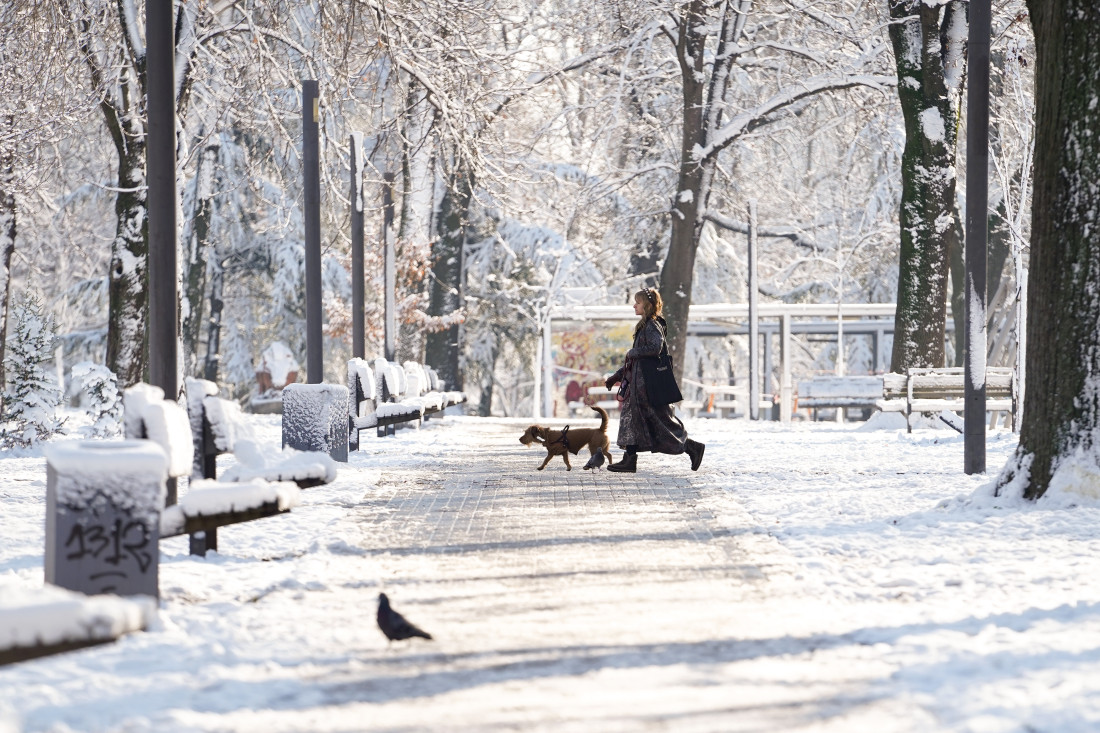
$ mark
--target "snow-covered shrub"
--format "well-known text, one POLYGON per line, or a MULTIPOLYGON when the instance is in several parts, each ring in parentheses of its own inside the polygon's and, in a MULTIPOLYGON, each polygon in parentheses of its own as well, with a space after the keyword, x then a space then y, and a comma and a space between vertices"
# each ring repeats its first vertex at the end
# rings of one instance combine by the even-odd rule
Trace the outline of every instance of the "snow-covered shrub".
POLYGON ((93 421, 89 429, 90 435, 94 437, 111 437, 121 432, 122 400, 117 384, 117 378, 106 366, 85 361, 72 366, 71 379, 77 384, 84 397, 82 403, 93 421))
POLYGON ((31 446, 62 431, 64 421, 57 414, 62 398, 60 387, 48 376, 43 364, 52 360, 55 338, 55 325, 51 315, 44 312, 41 302, 32 294, 28 294, 15 306, 13 329, 9 336, 4 363, 7 385, 4 394, 3 426, 0 435, 0 443, 6 448, 31 446))

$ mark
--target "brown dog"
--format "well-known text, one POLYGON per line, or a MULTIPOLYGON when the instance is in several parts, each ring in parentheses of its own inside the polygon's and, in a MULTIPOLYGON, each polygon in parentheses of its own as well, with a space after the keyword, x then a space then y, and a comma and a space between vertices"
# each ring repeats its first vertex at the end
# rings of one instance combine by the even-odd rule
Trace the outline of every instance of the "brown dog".
POLYGON ((609 451, 609 441, 607 433, 608 413, 599 406, 591 406, 601 416, 601 422, 598 428, 572 428, 568 426, 561 430, 546 428, 536 424, 528 427, 519 440, 522 444, 529 446, 534 443, 542 444, 547 449, 547 456, 537 470, 543 470, 554 456, 561 455, 567 467, 571 471, 569 453, 577 454, 581 448, 587 446, 591 456, 584 469, 588 469, 601 466, 606 458, 610 465, 612 457, 609 451))

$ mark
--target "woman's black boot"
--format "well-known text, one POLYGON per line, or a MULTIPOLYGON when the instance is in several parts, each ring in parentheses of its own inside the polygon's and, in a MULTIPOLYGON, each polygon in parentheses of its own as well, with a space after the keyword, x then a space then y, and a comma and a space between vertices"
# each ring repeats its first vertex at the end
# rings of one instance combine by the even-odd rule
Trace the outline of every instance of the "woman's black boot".
POLYGON ((701 463, 705 449, 705 444, 700 443, 691 439, 687 439, 685 445, 685 451, 690 457, 692 471, 697 471, 701 463))
POLYGON ((637 465, 637 452, 627 452, 619 462, 608 466, 608 471, 619 472, 624 472, 635 473, 637 465))

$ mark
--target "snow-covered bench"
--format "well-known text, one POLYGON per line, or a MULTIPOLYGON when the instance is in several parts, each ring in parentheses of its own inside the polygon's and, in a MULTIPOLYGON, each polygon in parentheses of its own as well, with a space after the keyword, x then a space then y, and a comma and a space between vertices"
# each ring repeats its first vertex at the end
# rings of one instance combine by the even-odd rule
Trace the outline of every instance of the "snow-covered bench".
POLYGON ((820 376, 799 382, 797 391, 798 407, 815 410, 823 408, 882 409, 888 411, 904 411, 904 402, 892 402, 884 407, 879 405, 886 400, 893 400, 899 397, 904 401, 906 379, 903 374, 878 376, 820 376))
POLYGON ((8 664, 111 642, 128 633, 146 629, 156 616, 156 599, 144 596, 128 598, 112 595, 86 595, 50 585, 38 588, 24 588, 11 583, 0 583, 0 665, 8 664))
MULTIPOLYGON (((913 413, 960 412, 964 410, 965 377, 963 368, 910 368, 906 374, 892 373, 879 376, 819 377, 799 382, 797 405, 801 408, 852 408, 877 409, 886 412, 900 412, 906 416, 907 428, 911 432, 913 413)), ((992 414, 992 422, 996 421, 998 412, 1007 412, 1014 426, 1017 412, 1014 390, 1015 371, 1011 368, 989 367, 986 372, 986 410, 992 414)))
POLYGON ((194 459, 191 474, 192 480, 217 478, 216 456, 233 453, 238 463, 226 471, 221 478, 222 482, 263 480, 268 482, 293 481, 300 488, 308 488, 328 483, 336 478, 337 464, 328 454, 317 451, 301 451, 285 448, 280 451, 263 450, 245 421, 240 406, 236 403, 219 397, 217 385, 210 381, 188 378, 185 383, 188 416, 193 439, 194 459))
POLYGON ((216 551, 218 542, 217 529, 221 527, 287 513, 298 504, 300 489, 292 482, 268 482, 261 479, 238 482, 229 482, 201 479, 191 481, 187 492, 176 505, 166 507, 161 516, 160 531, 162 538, 188 534, 190 538, 189 552, 193 555, 204 555, 211 550, 216 551))
MULTIPOLYGON (((618 391, 618 387, 614 387, 610 390, 603 386, 588 387, 587 392, 591 405, 600 407, 604 409, 609 413, 613 415, 620 409, 620 404, 616 398, 618 391)), ((590 410, 587 414, 591 414, 590 410)))
MULTIPOLYGON (((912 425, 911 419, 914 413, 936 413, 944 411, 963 412, 965 407, 965 370, 961 367, 945 368, 909 368, 907 375, 904 411, 907 421, 907 428, 911 433, 912 425)), ((994 427, 999 412, 1008 413, 1013 429, 1016 422, 1017 408, 1015 394, 1015 370, 1007 367, 987 367, 985 383, 986 411, 991 413, 991 423, 994 427)), ((898 397, 894 402, 902 401, 898 397)))
POLYGON ((418 425, 432 414, 466 401, 466 394, 459 392, 448 392, 435 388, 443 386, 434 373, 416 362, 409 361, 402 365, 377 358, 372 365, 364 360, 355 358, 348 361, 349 423, 349 450, 358 450, 360 430, 376 427, 378 437, 395 434, 397 425, 414 422, 418 425))
MULTIPOLYGON (((187 493, 174 504, 165 508, 160 517, 160 538, 190 534, 190 553, 204 556, 209 550, 217 550, 217 528, 287 512, 298 503, 299 487, 291 482, 269 482, 260 478, 240 482, 192 480, 187 493)), ((171 479, 191 474, 196 466, 193 431, 188 413, 174 401, 164 399, 161 388, 139 383, 124 392, 124 425, 127 438, 150 439, 158 443, 168 456, 168 474, 171 479)))
POLYGON ((439 377, 435 369, 428 367, 422 367, 427 377, 430 392, 439 392, 443 396, 441 411, 461 404, 465 404, 468 400, 467 395, 461 391, 446 390, 446 382, 439 377))

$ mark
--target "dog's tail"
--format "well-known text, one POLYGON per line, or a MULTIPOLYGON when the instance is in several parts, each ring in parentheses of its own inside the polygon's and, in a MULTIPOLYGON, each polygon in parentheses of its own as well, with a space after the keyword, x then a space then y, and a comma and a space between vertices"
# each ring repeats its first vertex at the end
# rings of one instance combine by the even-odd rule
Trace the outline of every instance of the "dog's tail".
POLYGON ((595 405, 591 405, 592 409, 600 414, 601 420, 601 424, 599 428, 600 431, 606 431, 608 424, 609 417, 607 412, 601 407, 595 405))

